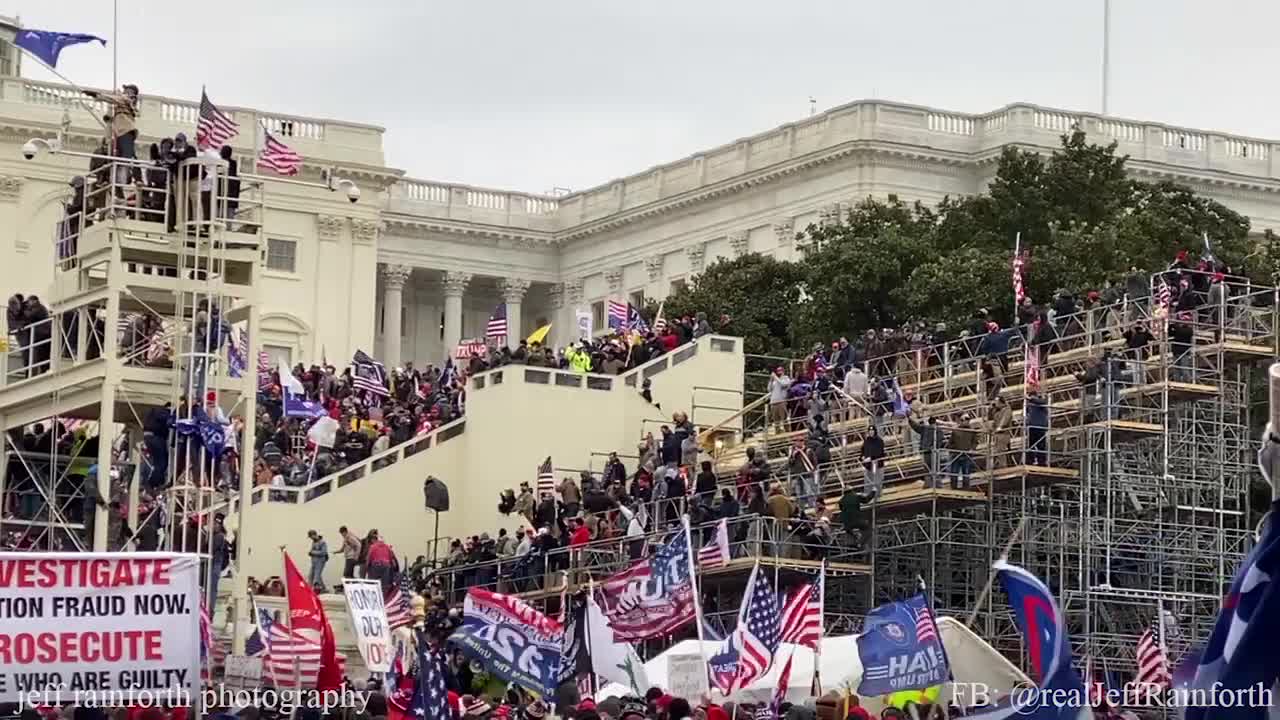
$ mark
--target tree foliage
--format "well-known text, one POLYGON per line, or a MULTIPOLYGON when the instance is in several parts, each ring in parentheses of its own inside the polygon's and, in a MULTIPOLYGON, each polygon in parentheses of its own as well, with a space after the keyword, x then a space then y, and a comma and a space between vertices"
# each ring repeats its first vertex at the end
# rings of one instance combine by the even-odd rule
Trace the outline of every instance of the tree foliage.
POLYGON ((1063 135, 1060 149, 1048 155, 1006 147, 985 194, 944 199, 936 207, 870 199, 859 202, 836 224, 806 227, 796 238, 802 254, 796 263, 751 255, 711 266, 687 288, 668 297, 668 315, 703 311, 732 318, 728 332, 746 335, 748 352, 798 351, 813 342, 918 320, 957 326, 982 306, 1007 323, 1014 310, 1010 268, 1017 237, 1028 259, 1024 280, 1033 301, 1048 302, 1059 288, 1077 292, 1102 289, 1137 268, 1148 273, 1165 267, 1179 249, 1198 257, 1207 233, 1215 257, 1265 283, 1280 264, 1277 251, 1250 252, 1248 219, 1221 204, 1171 182, 1144 183, 1126 173, 1127 156, 1116 155, 1116 145, 1090 144, 1082 131, 1063 135))

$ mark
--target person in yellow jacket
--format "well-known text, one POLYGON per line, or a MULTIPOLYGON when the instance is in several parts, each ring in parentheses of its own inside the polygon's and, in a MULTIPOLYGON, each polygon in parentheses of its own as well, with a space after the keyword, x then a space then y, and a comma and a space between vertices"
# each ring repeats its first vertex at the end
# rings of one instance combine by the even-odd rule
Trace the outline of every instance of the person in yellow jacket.
POLYGON ((588 373, 591 369, 591 358, 589 352, 571 346, 566 350, 566 354, 569 360, 569 365, 574 372, 583 373, 588 373))
POLYGON ((932 705, 937 703, 941 695, 942 685, 936 685, 920 690, 909 690, 899 691, 886 696, 886 706, 905 711, 907 704, 912 703, 919 705, 932 705))

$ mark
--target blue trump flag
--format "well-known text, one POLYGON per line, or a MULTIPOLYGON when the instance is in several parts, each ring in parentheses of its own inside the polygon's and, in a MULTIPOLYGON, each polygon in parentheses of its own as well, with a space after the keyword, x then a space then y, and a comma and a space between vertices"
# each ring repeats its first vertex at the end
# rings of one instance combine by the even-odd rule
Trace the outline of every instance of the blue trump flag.
POLYGON ((209 417, 203 408, 197 407, 193 409, 191 418, 179 420, 175 423, 175 429, 179 435, 197 437, 200 443, 212 458, 220 458, 224 451, 226 440, 224 427, 217 421, 209 417))
POLYGON ((1219 616, 1203 650, 1197 657, 1194 674, 1182 692, 1175 692, 1174 703, 1186 707, 1185 716, 1188 720, 1257 720, 1280 717, 1280 702, 1275 695, 1280 677, 1280 652, 1276 647, 1280 634, 1280 586, 1276 581, 1280 568, 1280 499, 1272 503, 1265 527, 1239 569, 1222 604, 1219 616))
POLYGON ((1033 676, 1039 683, 1037 687, 1020 690, 992 705, 972 711, 966 715, 967 720, 1009 720, 1030 718, 1034 720, 1067 720, 1091 714, 1086 688, 1073 665, 1073 658, 1064 618, 1051 592, 1038 578, 1021 568, 1000 560, 994 566, 1009 599, 1010 606, 1027 648, 1033 676))
POLYGON ((864 696, 884 695, 903 690, 921 689, 941 684, 949 679, 950 673, 938 630, 925 595, 921 593, 902 601, 885 604, 869 612, 864 623, 864 632, 856 638, 863 674, 857 693, 864 696))
POLYGON ((561 625, 517 598, 474 588, 469 591, 465 601, 462 624, 448 640, 498 678, 544 696, 554 696, 557 686, 564 632, 561 625))
POLYGON ((14 44, 25 50, 50 67, 56 67, 60 53, 65 47, 97 41, 105 47, 107 41, 103 38, 91 34, 71 33, 30 29, 22 29, 17 31, 14 44))

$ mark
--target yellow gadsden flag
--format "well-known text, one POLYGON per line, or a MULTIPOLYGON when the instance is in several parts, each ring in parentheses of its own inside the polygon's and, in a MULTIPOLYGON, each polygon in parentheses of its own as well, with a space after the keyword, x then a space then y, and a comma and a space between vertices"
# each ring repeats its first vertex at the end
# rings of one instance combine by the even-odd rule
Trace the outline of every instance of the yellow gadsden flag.
POLYGON ((526 342, 530 345, 537 343, 544 343, 552 327, 550 323, 535 330, 526 338, 526 342))

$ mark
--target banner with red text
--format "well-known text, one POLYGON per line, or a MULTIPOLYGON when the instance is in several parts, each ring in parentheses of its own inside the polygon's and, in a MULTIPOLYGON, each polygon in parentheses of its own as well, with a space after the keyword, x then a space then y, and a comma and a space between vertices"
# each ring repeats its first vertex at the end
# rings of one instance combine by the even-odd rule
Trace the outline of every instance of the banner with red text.
POLYGON ((189 554, 147 553, 1 553, 0 558, 0 701, 52 705, 66 702, 131 705, 155 698, 182 705, 190 702, 200 684, 200 597, 198 557, 189 554))

